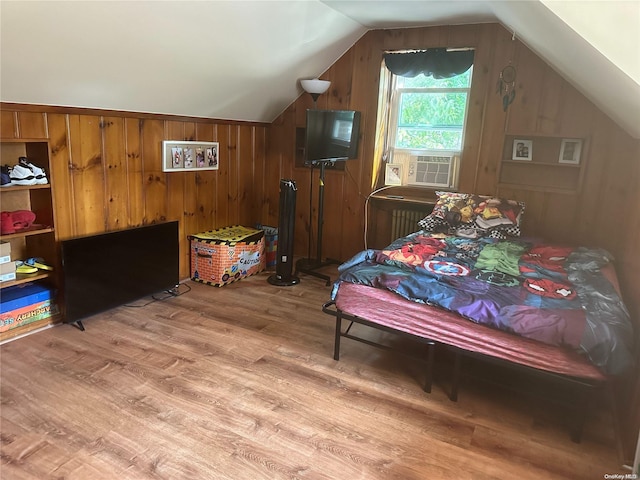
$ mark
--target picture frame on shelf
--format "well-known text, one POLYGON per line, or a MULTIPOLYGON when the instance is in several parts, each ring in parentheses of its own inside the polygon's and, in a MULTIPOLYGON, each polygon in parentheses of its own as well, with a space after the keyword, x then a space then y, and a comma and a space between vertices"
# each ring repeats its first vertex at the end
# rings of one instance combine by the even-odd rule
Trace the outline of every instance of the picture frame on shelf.
POLYGON ((386 164, 385 175, 385 186, 402 186, 402 164, 394 164, 388 163, 390 164, 386 164))
POLYGON ((532 140, 514 139, 513 144, 512 156, 512 160, 525 161, 532 161, 533 148, 533 144, 532 140))
POLYGON ((579 165, 580 161, 582 146, 582 139, 562 139, 559 158, 559 163, 564 164, 568 164, 579 165))
POLYGON ((194 171, 215 170, 219 170, 219 142, 181 141, 162 141, 163 163, 163 172, 194 171))

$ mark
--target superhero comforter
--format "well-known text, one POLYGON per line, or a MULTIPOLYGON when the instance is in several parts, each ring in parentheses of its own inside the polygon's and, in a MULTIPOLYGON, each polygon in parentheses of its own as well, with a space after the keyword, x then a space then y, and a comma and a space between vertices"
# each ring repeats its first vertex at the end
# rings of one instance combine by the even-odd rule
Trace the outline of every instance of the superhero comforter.
POLYGON ((605 250, 556 246, 522 239, 501 240, 493 238, 473 239, 426 233, 422 231, 399 239, 383 250, 364 250, 339 267, 340 274, 331 295, 335 299, 341 282, 351 282, 391 290, 409 300, 437 306, 453 311, 474 322, 554 345, 572 348, 587 355, 594 364, 607 374, 621 374, 632 366, 633 333, 629 315, 615 287, 601 271, 613 260, 605 250))

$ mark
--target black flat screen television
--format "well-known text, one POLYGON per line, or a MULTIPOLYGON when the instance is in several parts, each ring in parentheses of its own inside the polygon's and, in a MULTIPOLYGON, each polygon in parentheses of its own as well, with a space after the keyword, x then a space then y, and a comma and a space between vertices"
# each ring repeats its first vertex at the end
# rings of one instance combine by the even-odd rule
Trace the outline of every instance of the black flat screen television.
POLYGON ((360 112, 347 110, 324 110, 308 109, 306 115, 305 160, 307 164, 313 164, 319 161, 339 161, 357 158, 359 136, 360 112))
POLYGON ((64 321, 68 323, 77 323, 90 316, 144 297, 172 289, 179 284, 179 245, 178 222, 174 221, 70 239, 61 242, 61 250, 63 273, 64 321))

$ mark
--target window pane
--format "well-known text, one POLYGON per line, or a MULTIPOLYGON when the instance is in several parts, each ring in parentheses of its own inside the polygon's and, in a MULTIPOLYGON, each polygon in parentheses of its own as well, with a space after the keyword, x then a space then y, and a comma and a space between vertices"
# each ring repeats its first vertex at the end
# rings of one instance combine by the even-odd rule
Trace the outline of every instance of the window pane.
POLYGON ((400 88, 468 88, 470 84, 472 70, 472 66, 467 72, 450 78, 442 79, 435 79, 431 76, 427 77, 421 74, 413 78, 403 77, 397 77, 397 86, 400 88))
POLYGON ((402 93, 400 98, 398 127, 418 126, 456 127, 463 128, 467 98, 466 92, 450 93, 402 93))
POLYGON ((459 151, 462 147, 462 128, 456 129, 443 130, 424 128, 398 128, 395 148, 414 149, 427 149, 431 150, 438 149, 459 151))

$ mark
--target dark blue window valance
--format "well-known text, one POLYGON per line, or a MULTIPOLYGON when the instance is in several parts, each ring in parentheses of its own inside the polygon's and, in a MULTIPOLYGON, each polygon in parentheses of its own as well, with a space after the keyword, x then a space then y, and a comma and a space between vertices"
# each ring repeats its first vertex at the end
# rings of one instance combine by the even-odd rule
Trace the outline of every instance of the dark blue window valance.
POLYGON ((420 74, 427 76, 431 76, 436 79, 449 78, 466 72, 473 64, 474 54, 474 50, 454 51, 449 51, 445 48, 437 48, 423 51, 395 53, 397 52, 384 53, 384 57, 385 65, 393 74, 404 77, 414 77, 420 74))

